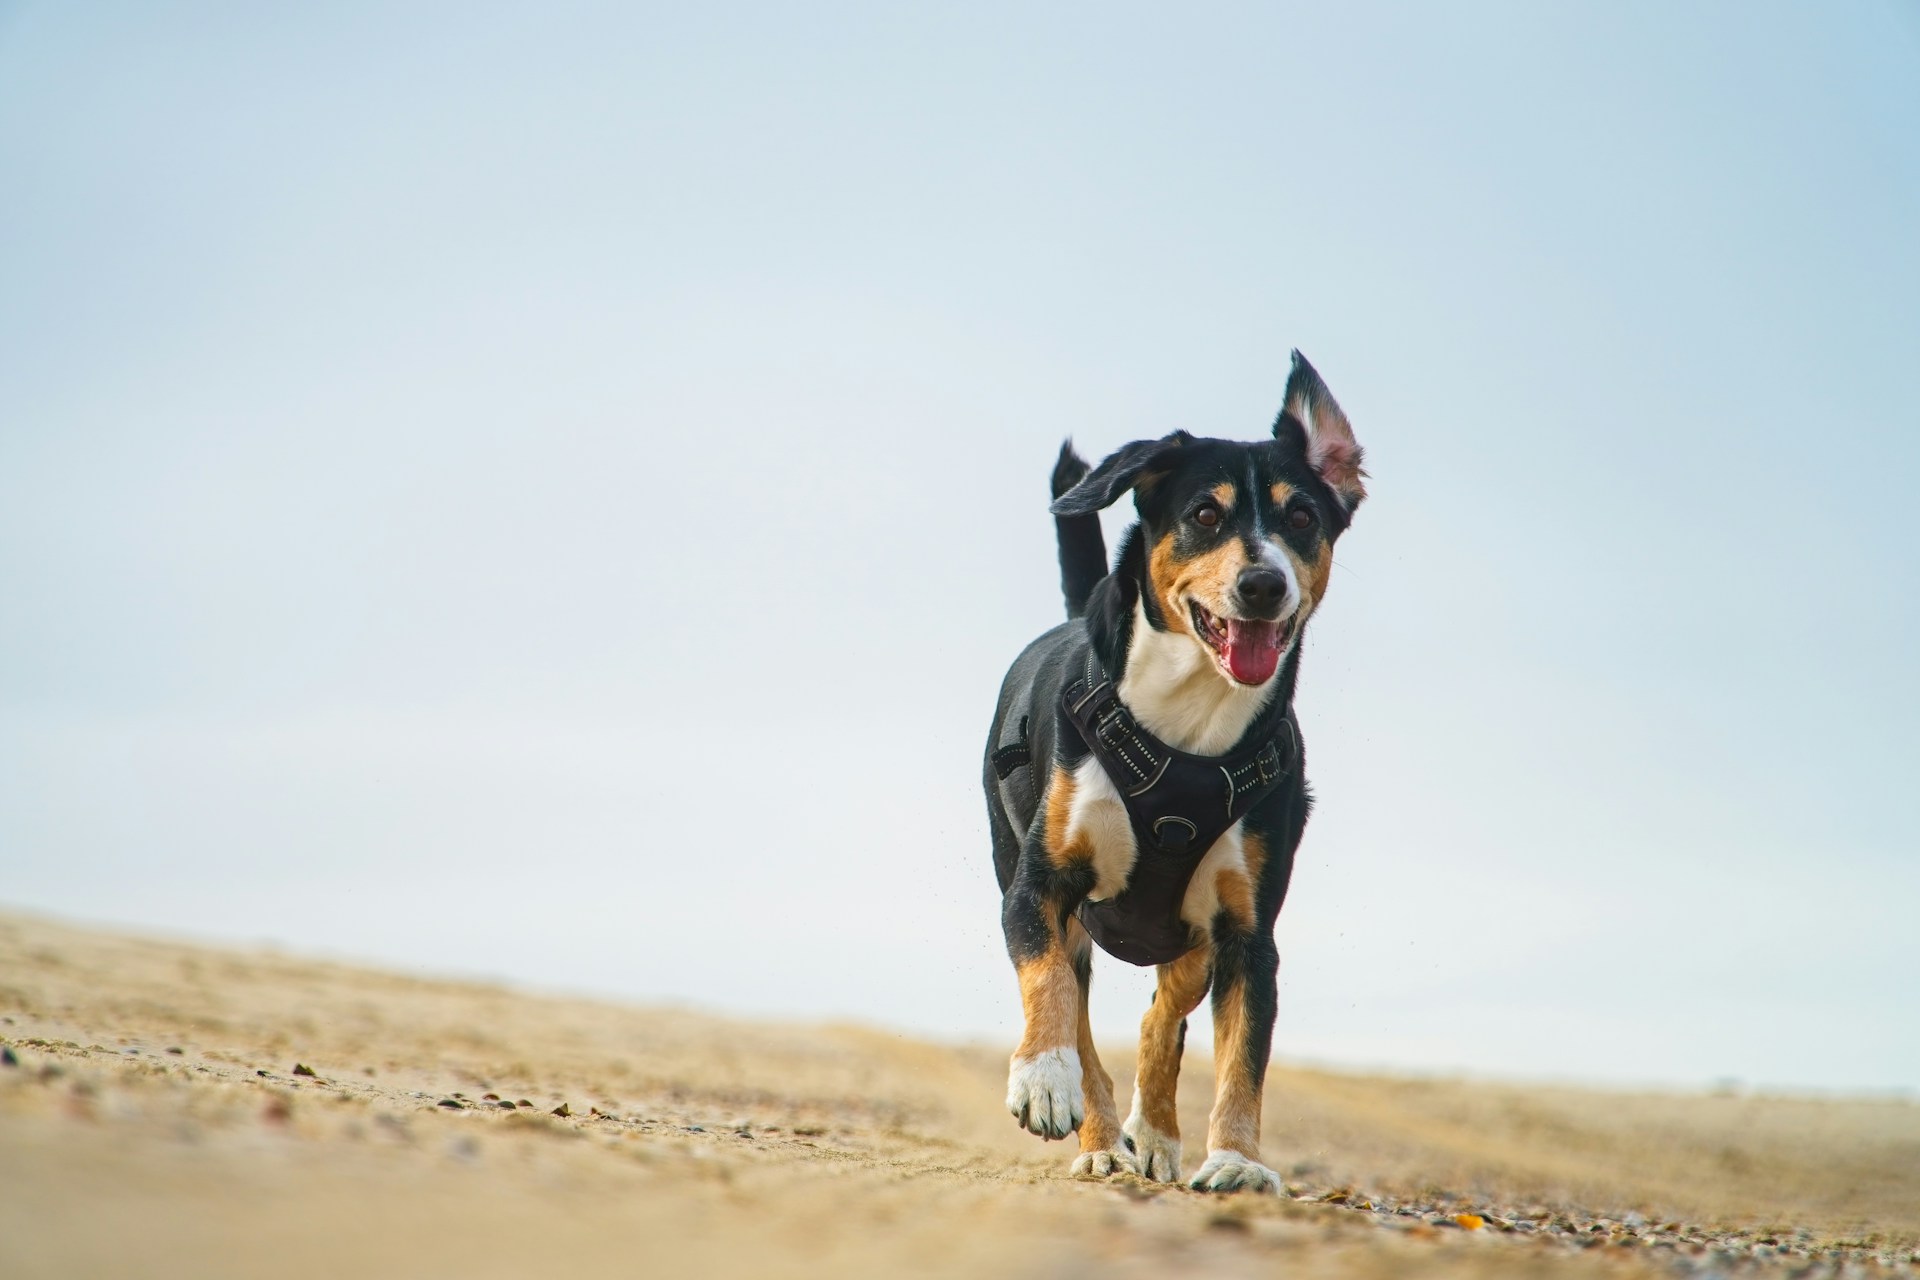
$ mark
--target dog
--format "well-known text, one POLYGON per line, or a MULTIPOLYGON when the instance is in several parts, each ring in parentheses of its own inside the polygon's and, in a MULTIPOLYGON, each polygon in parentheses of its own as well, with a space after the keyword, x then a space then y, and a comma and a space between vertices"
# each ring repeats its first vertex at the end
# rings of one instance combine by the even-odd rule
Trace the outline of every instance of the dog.
POLYGON ((1249 443, 1174 434, 1127 444, 1092 468, 1065 442, 1051 480, 1066 621, 1032 642, 1011 665, 998 697, 983 771, 1006 944, 1019 980, 1025 1031, 1011 1059, 1006 1106, 1023 1128, 1050 1141, 1079 1131, 1073 1175, 1104 1178, 1125 1172, 1163 1183, 1182 1178, 1182 1147, 1174 1100, 1188 1016, 1211 990, 1217 1080, 1204 1160, 1188 1184, 1198 1190, 1278 1192, 1281 1178, 1260 1160, 1262 1093, 1274 1026, 1278 959, 1273 932, 1311 804, 1293 707, 1301 634, 1328 590, 1333 548, 1366 494, 1362 452, 1348 420, 1314 368, 1297 350, 1270 439, 1249 443), (1125 961, 1156 966, 1156 990, 1142 1025, 1131 1115, 1122 1123, 1090 1032, 1087 1004, 1094 942, 1125 961), (1137 510, 1109 573, 1098 513, 1130 491, 1137 510))

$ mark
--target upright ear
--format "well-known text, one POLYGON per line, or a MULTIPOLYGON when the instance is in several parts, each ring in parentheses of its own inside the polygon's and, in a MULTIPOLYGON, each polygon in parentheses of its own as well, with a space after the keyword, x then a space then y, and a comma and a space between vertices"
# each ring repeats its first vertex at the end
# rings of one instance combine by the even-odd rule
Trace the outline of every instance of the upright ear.
POLYGON ((1281 423, 1290 416, 1307 431, 1309 463, 1335 493, 1350 513, 1366 496, 1363 464, 1364 452, 1355 437, 1349 421, 1315 369, 1297 349, 1292 352, 1292 366, 1285 393, 1285 404, 1275 424, 1275 436, 1280 434, 1281 423))
POLYGON ((1055 516, 1071 516, 1091 514, 1108 507, 1124 493, 1149 479, 1156 470, 1164 470, 1170 455, 1184 446, 1192 438, 1184 431, 1177 431, 1158 440, 1134 442, 1124 446, 1103 460, 1067 491, 1052 502, 1050 509, 1055 516))

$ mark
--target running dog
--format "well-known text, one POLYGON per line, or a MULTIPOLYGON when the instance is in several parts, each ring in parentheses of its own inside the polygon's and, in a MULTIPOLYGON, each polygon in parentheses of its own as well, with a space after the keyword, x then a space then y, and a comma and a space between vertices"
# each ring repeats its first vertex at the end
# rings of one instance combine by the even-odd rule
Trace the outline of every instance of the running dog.
POLYGON ((1311 804, 1293 709, 1301 633, 1327 592, 1334 545, 1365 495, 1362 454, 1348 421, 1314 368, 1297 351, 1271 439, 1247 443, 1174 434, 1126 445, 1092 468, 1065 443, 1051 481, 1068 621, 1039 637, 1014 662, 1001 688, 983 770, 1006 943, 1018 976, 1026 1030, 1010 1062, 1007 1106, 1022 1127, 1048 1140, 1080 1133, 1074 1175, 1104 1177, 1126 1172, 1169 1183, 1183 1176, 1175 1094, 1188 1016, 1211 990, 1217 1079, 1205 1158, 1189 1185, 1207 1191, 1279 1191, 1280 1177, 1260 1161, 1261 1100, 1275 1016, 1277 956, 1273 932, 1311 804), (1093 942, 1131 964, 1156 966, 1156 991, 1142 1025, 1132 1114, 1122 1123, 1090 1033, 1087 1005, 1093 942), (1137 513, 1109 573, 1098 513, 1131 491, 1137 513))

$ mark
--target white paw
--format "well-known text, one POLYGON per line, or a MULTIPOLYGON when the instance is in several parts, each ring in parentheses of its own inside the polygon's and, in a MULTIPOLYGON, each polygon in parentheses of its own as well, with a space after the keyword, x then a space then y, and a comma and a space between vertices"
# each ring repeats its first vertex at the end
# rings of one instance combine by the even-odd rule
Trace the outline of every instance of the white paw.
POLYGON ((1180 1180, 1181 1144, 1180 1138, 1162 1133, 1146 1122, 1136 1112, 1123 1124, 1123 1132, 1130 1142, 1141 1174, 1151 1180, 1159 1182, 1174 1182, 1180 1180))
POLYGON ((1078 1128, 1084 1116, 1081 1066, 1077 1050, 1063 1047, 1024 1058, 1015 1056, 1010 1065, 1007 1107, 1022 1127, 1046 1139, 1063 1139, 1078 1128))
POLYGON ((1070 1171, 1074 1177, 1108 1178, 1121 1173, 1140 1175, 1141 1168, 1134 1156, 1121 1149, 1082 1152, 1074 1161, 1070 1171))
POLYGON ((1192 1189, 1225 1193, 1243 1190, 1275 1194, 1282 1191, 1282 1181, 1277 1173, 1260 1163, 1232 1150, 1217 1150, 1209 1153, 1208 1158, 1188 1184, 1192 1189))

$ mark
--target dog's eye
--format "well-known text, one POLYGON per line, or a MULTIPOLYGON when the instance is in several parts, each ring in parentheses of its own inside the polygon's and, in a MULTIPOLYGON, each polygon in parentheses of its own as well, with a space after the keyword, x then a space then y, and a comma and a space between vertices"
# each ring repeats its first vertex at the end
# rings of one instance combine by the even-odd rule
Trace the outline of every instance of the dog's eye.
POLYGON ((1218 508, 1210 504, 1201 506, 1194 512, 1193 519, 1203 527, 1212 528, 1218 525, 1220 520, 1220 512, 1218 508))
POLYGON ((1288 523, 1291 528, 1297 531, 1303 531, 1313 526, 1316 521, 1316 516, 1310 508, 1302 507, 1296 507, 1289 513, 1288 523))

